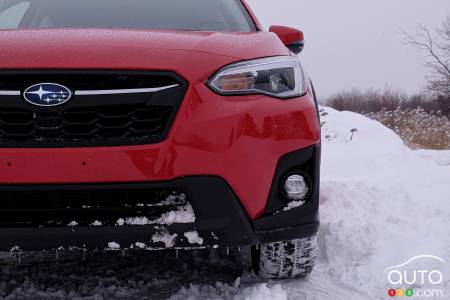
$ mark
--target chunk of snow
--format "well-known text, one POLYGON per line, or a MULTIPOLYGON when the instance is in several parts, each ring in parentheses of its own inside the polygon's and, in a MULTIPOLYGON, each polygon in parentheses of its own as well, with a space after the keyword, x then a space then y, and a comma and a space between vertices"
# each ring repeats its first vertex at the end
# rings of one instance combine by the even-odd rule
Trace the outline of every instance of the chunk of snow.
POLYGON ((305 204, 305 201, 293 201, 289 202, 287 206, 282 210, 284 211, 288 211, 292 209, 300 207, 305 204))
POLYGON ((16 245, 17 246, 13 246, 10 250, 10 252, 19 251, 22 249, 20 247, 16 245))
POLYGON ((121 248, 120 244, 119 244, 115 242, 109 242, 107 248, 110 250, 119 250, 121 248))
POLYGON ((67 225, 67 226, 72 227, 74 227, 78 225, 78 222, 74 221, 72 221, 68 224, 67 225))
POLYGON ((137 248, 142 249, 146 249, 147 247, 147 245, 145 243, 137 242, 134 244, 137 248))
POLYGON ((101 222, 97 220, 89 225, 94 226, 102 226, 102 222, 101 222))
POLYGON ((150 203, 146 204, 142 203, 137 204, 138 207, 145 207, 143 206, 149 207, 153 207, 168 206, 173 205, 173 206, 177 205, 181 205, 186 203, 186 195, 184 194, 173 194, 175 195, 170 195, 166 197, 166 199, 156 203, 150 203))
POLYGON ((162 206, 171 205, 177 205, 182 204, 186 202, 186 195, 184 194, 177 194, 175 195, 169 195, 165 200, 160 203, 162 206))
POLYGON ((162 214, 159 218, 155 220, 151 220, 146 217, 129 217, 124 220, 122 219, 117 220, 117 224, 125 223, 127 225, 141 225, 139 226, 154 224, 168 225, 177 224, 190 223, 194 223, 196 219, 192 206, 188 202, 188 204, 179 207, 175 210, 162 214))
POLYGON ((122 218, 121 218, 117 220, 116 225, 121 226, 123 226, 125 224, 125 220, 122 218))
POLYGON ((168 225, 175 224, 190 223, 194 223, 196 219, 192 206, 189 203, 185 205, 180 207, 178 207, 176 211, 171 211, 162 215, 159 219, 158 219, 153 223, 168 225))
MULTIPOLYGON (((125 224, 130 225, 140 225, 140 226, 152 224, 152 221, 146 217, 130 217, 125 219, 125 224)), ((118 222, 124 219, 119 219, 117 222, 118 222)))
POLYGON ((199 235, 198 232, 194 231, 190 232, 188 232, 184 233, 184 236, 189 240, 187 241, 191 244, 195 244, 202 245, 204 241, 199 235))
POLYGON ((178 235, 176 234, 172 234, 172 235, 167 232, 160 232, 162 233, 157 233, 152 236, 152 240, 154 243, 163 242, 166 248, 170 248, 174 246, 178 235))

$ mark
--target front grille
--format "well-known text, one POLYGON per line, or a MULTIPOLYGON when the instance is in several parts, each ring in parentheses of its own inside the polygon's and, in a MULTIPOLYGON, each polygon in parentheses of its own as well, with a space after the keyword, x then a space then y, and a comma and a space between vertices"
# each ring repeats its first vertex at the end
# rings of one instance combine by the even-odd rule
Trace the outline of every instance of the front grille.
POLYGON ((114 226, 118 225, 127 226, 126 220, 138 220, 157 221, 163 214, 185 208, 189 205, 185 194, 182 189, 150 189, 139 184, 130 188, 118 185, 117 187, 79 186, 75 187, 69 186, 49 189, 41 188, 34 190, 21 189, 9 191, 1 191, 0 212, 0 227, 6 228, 33 227, 56 227, 79 226, 114 226), (124 220, 124 224, 120 224, 119 220, 124 220))
POLYGON ((148 144, 160 142, 165 139, 187 89, 187 84, 182 78, 170 72, 93 71, 63 71, 59 70, 47 71, 0 71, 0 90, 14 90, 23 91, 28 87, 35 84, 47 82, 62 84, 73 90, 107 90, 152 88, 162 86, 177 85, 173 88, 153 93, 87 95, 79 96, 75 95, 70 101, 60 106, 50 107, 39 107, 26 102, 21 96, 5 95, 0 95, 0 147, 35 147, 39 148, 56 147, 82 147, 148 144))
POLYGON ((139 106, 118 105, 114 106, 102 106, 70 109, 64 112, 56 113, 47 112, 37 113, 23 109, 9 108, 1 108, 0 113, 0 139, 4 144, 24 143, 22 144, 33 143, 37 144, 44 143, 70 143, 74 144, 88 141, 94 144, 124 140, 134 144, 159 138, 166 127, 172 111, 172 107, 139 105, 139 106))

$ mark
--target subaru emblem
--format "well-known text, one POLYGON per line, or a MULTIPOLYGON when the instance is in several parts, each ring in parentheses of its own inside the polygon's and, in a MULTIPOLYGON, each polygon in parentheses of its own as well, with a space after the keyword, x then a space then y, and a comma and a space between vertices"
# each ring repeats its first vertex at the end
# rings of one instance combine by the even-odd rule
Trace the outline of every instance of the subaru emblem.
POLYGON ((56 106, 61 105, 65 103, 70 100, 73 94, 71 90, 64 86, 59 84, 51 83, 40 83, 31 86, 23 92, 23 96, 26 101, 34 105, 46 107, 56 106))

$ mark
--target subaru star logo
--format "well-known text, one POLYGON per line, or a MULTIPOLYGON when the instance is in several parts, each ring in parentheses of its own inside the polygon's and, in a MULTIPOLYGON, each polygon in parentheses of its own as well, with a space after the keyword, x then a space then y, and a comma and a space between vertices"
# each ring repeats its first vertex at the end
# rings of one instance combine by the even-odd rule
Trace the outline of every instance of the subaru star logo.
POLYGON ((72 96, 72 92, 68 88, 64 86, 59 84, 49 83, 42 83, 31 86, 24 91, 23 96, 25 100, 34 105, 47 107, 61 105, 65 103, 70 100, 72 96))

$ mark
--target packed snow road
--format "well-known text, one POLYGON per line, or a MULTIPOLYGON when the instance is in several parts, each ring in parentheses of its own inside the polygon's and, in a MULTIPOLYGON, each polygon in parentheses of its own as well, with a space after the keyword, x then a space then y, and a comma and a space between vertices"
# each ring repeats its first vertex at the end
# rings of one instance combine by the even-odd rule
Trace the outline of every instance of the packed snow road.
MULTIPOLYGON (((83 260, 83 253, 60 253, 57 261, 54 253, 22 254, 19 261, 18 254, 2 254, 1 259, 0 282, 0 297, 7 299, 169 299, 173 300, 208 299, 258 300, 263 299, 283 300, 288 299, 386 299, 391 285, 388 281, 385 269, 402 263, 413 257, 426 254, 442 258, 445 262, 436 267, 443 274, 441 282, 432 288, 443 290, 443 297, 427 299, 450 299, 450 167, 447 163, 447 155, 410 151, 394 133, 380 124, 356 114, 324 108, 321 113, 323 125, 323 163, 322 172, 320 250, 319 263, 309 279, 278 282, 264 282, 252 274, 246 265, 239 263, 238 257, 248 249, 237 250, 228 256, 218 250, 208 251, 180 252, 178 259, 174 251, 160 252, 129 252, 87 253, 83 260)), ((428 288, 425 284, 415 283, 413 289, 428 288)))

